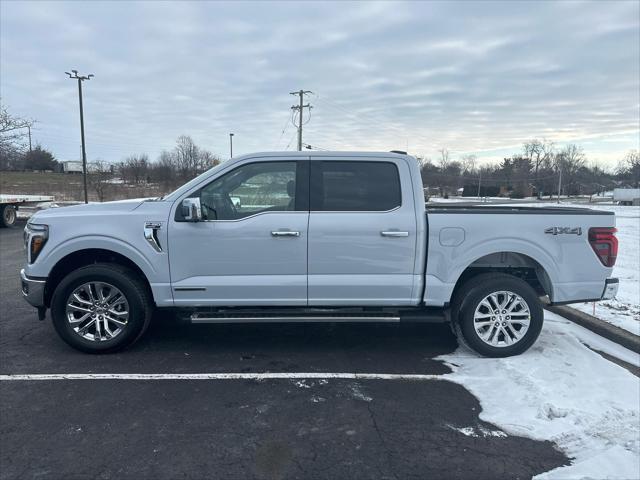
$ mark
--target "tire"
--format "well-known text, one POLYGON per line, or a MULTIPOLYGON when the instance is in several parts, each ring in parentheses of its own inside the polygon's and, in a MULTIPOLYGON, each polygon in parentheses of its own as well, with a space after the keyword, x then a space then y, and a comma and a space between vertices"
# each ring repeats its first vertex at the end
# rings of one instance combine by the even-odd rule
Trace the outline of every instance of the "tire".
POLYGON ((16 222, 17 216, 17 211, 15 205, 2 205, 0 208, 0 227, 9 228, 14 226, 16 222))
POLYGON ((481 355, 488 357, 506 357, 521 354, 531 347, 538 337, 542 328, 544 315, 542 305, 535 290, 527 283, 521 279, 507 274, 481 274, 464 283, 459 289, 452 303, 452 319, 458 338, 464 344, 481 355), (504 308, 498 309, 501 304, 504 308))
POLYGON ((77 269, 70 273, 59 283, 54 292, 51 303, 51 313, 55 330, 64 341, 75 349, 88 353, 109 353, 121 350, 131 345, 140 338, 148 326, 152 315, 152 302, 146 286, 136 272, 116 264, 94 264, 77 269), (90 315, 86 320, 77 321, 88 314, 91 309, 90 315), (75 323, 71 323, 70 314, 75 323), (75 306, 68 307, 69 302, 75 306))

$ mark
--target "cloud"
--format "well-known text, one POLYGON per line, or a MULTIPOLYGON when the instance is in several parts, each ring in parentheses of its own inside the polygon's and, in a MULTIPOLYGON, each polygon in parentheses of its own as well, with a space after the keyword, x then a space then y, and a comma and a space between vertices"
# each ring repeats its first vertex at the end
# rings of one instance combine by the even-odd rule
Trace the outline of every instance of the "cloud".
POLYGON ((39 120, 33 136, 63 159, 79 157, 77 86, 62 73, 71 68, 97 75, 84 85, 88 156, 116 162, 129 154, 144 151, 153 156, 172 146, 178 134, 191 134, 196 142, 225 157, 228 150, 228 132, 234 132, 234 151, 239 153, 295 146, 290 106, 296 100, 287 93, 302 88, 315 91, 308 99, 314 106, 311 120, 305 127, 304 142, 328 149, 392 150, 409 148, 412 153, 433 156, 444 146, 456 154, 475 153, 489 160, 517 151, 523 142, 538 135, 560 143, 584 140, 587 154, 613 163, 630 148, 638 148, 640 91, 640 7, 637 2, 611 2, 185 2, 2 2, 0 56, 2 100, 14 113, 39 120))

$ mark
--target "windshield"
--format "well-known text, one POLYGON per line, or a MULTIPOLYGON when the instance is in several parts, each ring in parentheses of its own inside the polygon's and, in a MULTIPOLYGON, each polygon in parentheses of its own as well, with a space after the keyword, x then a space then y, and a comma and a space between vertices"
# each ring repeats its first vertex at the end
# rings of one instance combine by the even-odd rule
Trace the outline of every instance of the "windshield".
POLYGON ((172 192, 160 198, 161 200, 166 201, 174 201, 186 192, 192 188, 197 185, 205 178, 209 177, 213 173, 227 166, 228 166, 228 162, 224 162, 215 166, 199 175, 172 192))

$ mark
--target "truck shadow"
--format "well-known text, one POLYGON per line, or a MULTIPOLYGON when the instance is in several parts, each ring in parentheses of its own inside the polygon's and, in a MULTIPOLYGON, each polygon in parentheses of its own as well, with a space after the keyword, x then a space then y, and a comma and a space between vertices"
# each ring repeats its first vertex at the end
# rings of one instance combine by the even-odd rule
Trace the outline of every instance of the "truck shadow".
POLYGON ((235 324, 204 324, 194 325, 183 323, 170 314, 156 314, 147 333, 129 352, 163 351, 163 358, 171 357, 174 362, 194 364, 204 362, 210 368, 241 372, 276 371, 333 372, 416 373, 442 374, 450 371, 448 367, 433 358, 456 350, 457 342, 448 325, 438 324, 349 324, 327 323, 235 324))

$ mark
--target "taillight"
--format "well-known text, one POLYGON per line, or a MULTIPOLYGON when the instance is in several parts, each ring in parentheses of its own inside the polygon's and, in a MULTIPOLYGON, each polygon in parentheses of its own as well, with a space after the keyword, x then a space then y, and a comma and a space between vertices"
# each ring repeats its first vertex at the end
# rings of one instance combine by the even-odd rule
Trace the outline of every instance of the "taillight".
POLYGON ((594 251, 604 266, 609 267, 613 267, 616 261, 618 250, 618 241, 615 235, 617 229, 613 227, 594 227, 589 229, 589 242, 594 251))

